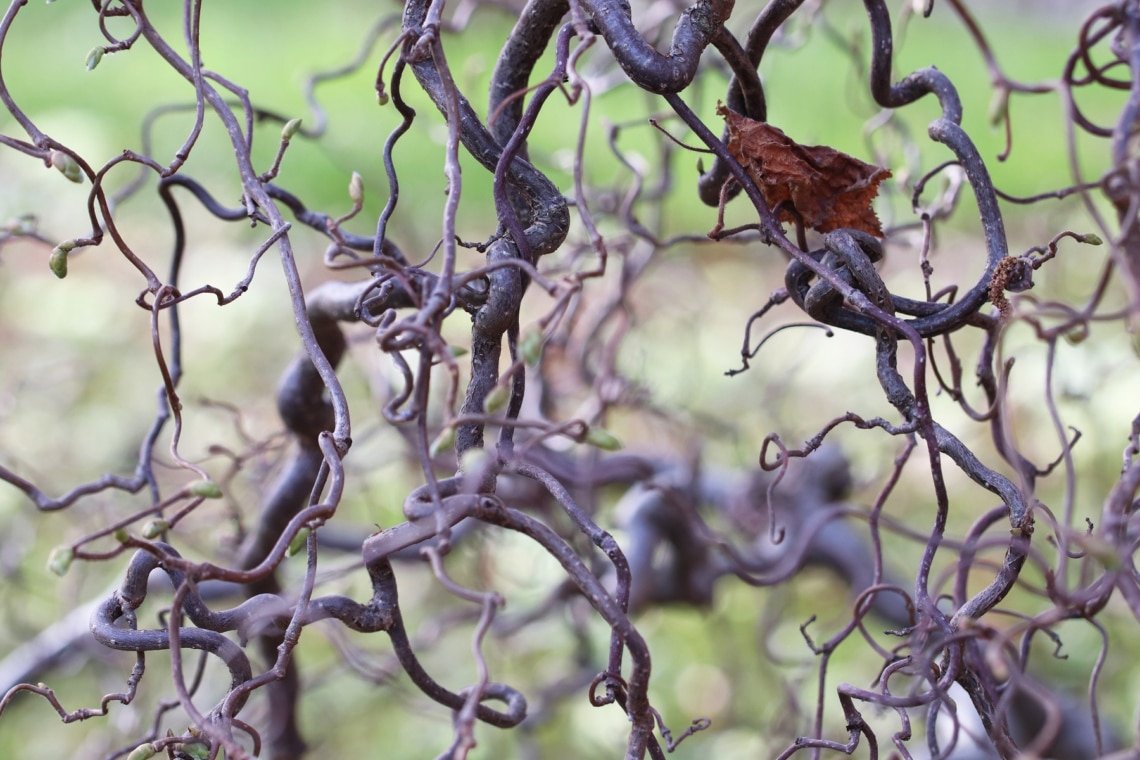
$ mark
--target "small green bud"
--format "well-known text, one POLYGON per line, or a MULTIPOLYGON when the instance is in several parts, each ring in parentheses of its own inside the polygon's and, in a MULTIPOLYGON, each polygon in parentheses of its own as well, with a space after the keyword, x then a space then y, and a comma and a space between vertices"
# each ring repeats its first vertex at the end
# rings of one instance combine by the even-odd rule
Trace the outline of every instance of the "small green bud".
POLYGON ((486 414, 493 414, 506 406, 510 398, 511 394, 510 388, 504 385, 498 384, 486 395, 483 404, 483 409, 486 414))
POLYGON ((1077 345, 1084 342, 1089 337, 1089 325, 1083 322, 1074 326, 1063 334, 1066 341, 1072 345, 1077 345))
POLYGON ((182 751, 185 755, 193 760, 208 760, 210 752, 209 745, 199 742, 188 743, 183 745, 182 751))
POLYGON ((49 268, 57 278, 62 279, 66 277, 68 272, 68 253, 70 249, 61 244, 52 249, 49 258, 49 268))
POLYGON ((7 222, 6 229, 13 234, 24 235, 30 235, 35 233, 37 228, 37 217, 33 214, 23 214, 7 222))
POLYGON ((75 183, 81 183, 83 179, 82 171, 75 159, 63 151, 53 150, 50 154, 50 163, 69 180, 75 183))
POLYGON ((1088 233, 1080 237, 1080 242, 1091 245, 1098 246, 1103 244, 1102 238, 1094 233, 1088 233))
POLYGON ((153 743, 145 743, 137 747, 127 756, 127 760, 148 760, 154 757, 158 754, 158 750, 153 743))
POLYGON ((124 528, 119 528, 114 531, 113 536, 116 541, 123 544, 127 543, 130 539, 129 532, 124 528))
POLYGON ((75 553, 74 548, 70 546, 60 546, 53 549, 50 554, 47 565, 48 569, 54 574, 61 577, 67 573, 74 559, 75 553))
POLYGON ((606 451, 616 451, 622 449, 622 444, 612 433, 605 429, 600 427, 590 427, 584 438, 584 442, 591 445, 606 451))
POLYGON ((443 428, 430 445, 429 450, 429 454, 433 457, 437 456, 443 452, 451 449, 454 445, 456 437, 455 427, 449 426, 443 428))
POLYGON ((192 496, 213 499, 217 499, 222 497, 223 493, 219 485, 213 481, 207 480, 199 480, 192 483, 188 486, 188 491, 192 496))
POLYGON ((463 452, 460 458, 460 470, 466 475, 481 474, 486 469, 490 462, 490 456, 484 448, 478 447, 473 447, 463 452))
POLYGON ((383 90, 377 90, 377 101, 378 105, 383 106, 387 105, 390 99, 388 94, 383 90))
POLYGON ((144 524, 141 531, 141 535, 147 539, 154 539, 159 537, 165 533, 170 529, 170 525, 166 520, 160 519, 155 519, 144 524))
POLYGON ((363 205, 364 191, 363 179, 357 172, 353 172, 349 185, 349 195, 354 204, 363 205))
POLYGON ((453 358, 459 358, 468 354, 470 352, 467 348, 460 346, 448 346, 448 350, 452 357, 453 358))
POLYGON ((306 543, 311 530, 309 527, 303 527, 294 537, 290 543, 286 552, 286 557, 291 557, 304 551, 306 547, 306 543))
POLYGON ((519 340, 518 350, 520 356, 527 365, 535 366, 541 358, 543 345, 543 338, 542 331, 537 328, 531 328, 526 331, 519 340))
POLYGON ((302 118, 295 118, 290 120, 282 127, 281 138, 284 141, 289 141, 297 134, 302 124, 302 118))
POLYGON ((85 61, 86 69, 90 71, 94 70, 99 64, 105 52, 104 48, 100 46, 96 46, 88 53, 85 61))
POLYGON ((1001 124, 1008 114, 1010 91, 1006 88, 1002 87, 995 90, 989 106, 988 119, 990 126, 995 128, 1001 124))

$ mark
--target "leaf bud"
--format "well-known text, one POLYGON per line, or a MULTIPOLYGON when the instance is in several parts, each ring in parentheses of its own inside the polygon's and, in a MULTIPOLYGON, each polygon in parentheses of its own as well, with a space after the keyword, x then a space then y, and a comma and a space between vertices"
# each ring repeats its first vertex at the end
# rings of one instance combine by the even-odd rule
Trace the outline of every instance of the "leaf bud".
POLYGON ((166 520, 160 519, 155 519, 144 524, 141 530, 141 535, 147 539, 154 539, 160 537, 170 529, 170 525, 166 520))
POLYGON ((299 530, 290 543, 286 552, 286 557, 291 557, 304 551, 311 529, 306 526, 299 530))
POLYGON ((195 497, 214 499, 222 498, 223 493, 219 485, 212 481, 203 479, 191 483, 188 487, 189 494, 195 497))
POLYGON ((621 449, 622 445, 618 438, 604 428, 598 427, 590 427, 584 438, 585 443, 606 451, 616 451, 621 449))
POLYGON ((990 126, 995 128, 1001 124, 1008 114, 1010 92, 1008 88, 1000 87, 995 90, 989 106, 988 115, 988 119, 990 126))
POLYGON ((281 138, 284 141, 289 141, 295 136, 300 129, 302 124, 303 119, 298 117, 290 120, 282 127, 281 138))
POLYGON ((510 388, 501 384, 496 384, 486 396, 483 403, 483 409, 486 414, 493 414, 507 405, 511 395, 510 388))
POLYGON ((518 348, 520 356, 527 365, 534 366, 538 363, 541 358, 543 345, 543 338, 542 331, 536 327, 532 327, 525 332, 520 338, 518 348))
POLYGON ((197 740, 196 742, 184 744, 182 749, 183 753, 193 760, 208 760, 210 753, 210 747, 206 744, 197 740))
POLYGON ((128 754, 127 760, 149 760, 157 755, 158 751, 154 744, 149 742, 138 746, 128 754))
POLYGON ((1082 322, 1073 326, 1063 334, 1066 341, 1072 345, 1078 345, 1086 340, 1089 336, 1089 326, 1087 322, 1082 322))
POLYGON ((72 156, 62 151, 56 150, 52 150, 50 154, 50 159, 51 165, 63 174, 70 181, 76 183, 81 183, 83 179, 81 168, 72 156))
POLYGON ((455 444, 456 434, 455 428, 451 426, 444 427, 429 446, 429 454, 433 457, 437 456, 443 452, 449 450, 455 444))
POLYGON ((105 52, 104 48, 100 46, 96 46, 89 51, 85 60, 85 64, 87 71, 92 71, 98 66, 105 52))
POLYGON ((359 173, 353 172, 349 185, 349 195, 354 204, 363 205, 364 189, 363 180, 359 173))
POLYGON ((47 565, 49 570, 54 574, 61 577, 67 573, 74 559, 75 553, 74 548, 70 546, 60 546, 53 549, 50 554, 47 565))
POLYGON ((23 214, 11 220, 10 220, 6 226, 7 231, 19 235, 30 235, 35 234, 37 227, 37 217, 33 214, 23 214))
POLYGON ((68 252, 71 249, 62 244, 52 249, 49 258, 49 268, 57 278, 62 279, 66 277, 68 272, 68 252))
POLYGON ((491 463, 491 457, 485 449, 480 447, 472 447, 463 452, 460 458, 460 470, 466 475, 481 475, 491 463))

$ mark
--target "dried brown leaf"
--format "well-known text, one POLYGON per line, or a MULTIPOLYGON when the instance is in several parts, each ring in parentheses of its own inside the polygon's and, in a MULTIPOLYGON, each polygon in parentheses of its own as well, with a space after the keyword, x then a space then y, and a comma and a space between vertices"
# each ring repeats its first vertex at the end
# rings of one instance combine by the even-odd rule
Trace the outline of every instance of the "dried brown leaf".
MULTIPOLYGON (((728 128, 728 150, 747 171, 771 208, 788 201, 802 217, 805 225, 823 233, 842 228, 858 229, 881 238, 881 224, 872 207, 880 181, 892 175, 889 170, 869 164, 826 146, 803 146, 792 140, 777 128, 733 112, 721 105, 717 112, 725 118, 728 128)), ((780 222, 794 222, 794 214, 786 207, 779 212, 780 222)))

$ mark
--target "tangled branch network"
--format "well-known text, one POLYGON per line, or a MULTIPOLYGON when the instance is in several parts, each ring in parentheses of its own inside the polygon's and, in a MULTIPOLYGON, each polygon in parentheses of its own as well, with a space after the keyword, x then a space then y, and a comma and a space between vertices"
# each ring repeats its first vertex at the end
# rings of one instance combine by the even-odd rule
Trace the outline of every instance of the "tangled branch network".
MULTIPOLYGON (((15 288, 76 288, 125 263, 135 310, 147 318, 153 359, 137 373, 161 377, 157 410, 138 439, 135 465, 77 484, 68 469, 28 463, 23 448, 39 431, 23 430, 0 451, 0 479, 44 520, 63 512, 78 531, 54 547, 47 564, 59 576, 79 567, 114 571, 114 586, 12 650, 0 666, 0 729, 37 694, 67 723, 124 715, 151 701, 151 720, 106 727, 105 758, 303 758, 320 723, 343 732, 350 715, 338 704, 305 727, 322 668, 305 668, 307 641, 327 640, 339 666, 394 696, 386 709, 450 717, 450 737, 433 736, 439 758, 463 758, 504 736, 519 757, 602 756, 560 733, 547 747, 537 729, 580 700, 617 721, 625 758, 741 755, 717 743, 722 724, 754 734, 748 757, 1135 757, 1140 746, 1119 693, 1104 720, 1102 676, 1114 656, 1131 666, 1140 598, 1135 501, 1140 482, 1140 410, 1121 410, 1104 426, 1124 463, 1100 482, 1085 474, 1054 380, 1069 350, 1140 330, 1140 1, 1118 0, 1090 13, 1053 82, 1025 83, 1006 75, 984 26, 960 0, 909 1, 893 22, 885 1, 769 0, 754 18, 728 0, 695 3, 528 0, 497 52, 485 111, 468 99, 483 87, 458 51, 505 10, 490 3, 407 0, 400 16, 380 19, 355 61, 305 82, 309 113, 296 119, 259 105, 259 91, 206 66, 212 8, 184 0, 177 19, 140 0, 91 0, 86 22, 104 38, 85 59, 94 77, 115 66, 161 67, 171 99, 142 120, 141 144, 103 160, 59 140, 25 94, 21 31, 60 9, 11 0, 0 22, 2 158, 57 171, 86 192, 81 234, 65 239, 39 208, 20 208, 0 234, 2 262, 35 263, 15 288), (660 271, 688 301, 689 261, 741 254, 739 266, 772 292, 745 322, 737 379, 756 395, 796 366, 767 343, 788 328, 812 324, 854 341, 810 345, 836 367, 847 361, 838 346, 865 358, 872 395, 847 397, 843 377, 784 433, 756 434, 747 415, 709 423, 679 400, 655 396, 629 369, 653 322, 681 308, 651 286, 660 271), (653 661, 646 621, 725 599, 769 599, 815 566, 842 580, 842 613, 822 641, 800 625, 800 665, 734 673, 767 695, 796 694, 781 711, 744 700, 690 716, 675 734, 666 719, 693 706, 669 698, 684 650, 653 661), (212 405, 182 398, 200 357, 187 347, 206 323, 179 317, 199 301, 228 307, 263 289, 274 250, 300 350, 277 383, 278 434, 242 435, 243 451, 200 438, 220 404, 242 430, 256 415, 255 400, 239 397, 212 405), (894 35, 925 23, 959 30, 985 65, 1008 156, 1016 152, 1013 103, 1053 95, 1061 102, 1072 184, 1022 199, 997 190, 950 77, 934 66, 898 75, 894 35), (805 45, 820 36, 847 70, 796 76, 846 76, 872 115, 864 130, 877 165, 793 141, 765 89, 802 87, 761 65, 805 45), (388 138, 356 138, 346 214, 289 163, 298 143, 319 144, 331 127, 316 92, 372 70, 388 138), (61 664, 91 643, 135 656, 124 687, 91 707, 69 708, 50 684, 61 664), (197 284, 203 247, 243 225, 259 236, 235 285, 197 284), (1067 196, 1084 229, 1060 229, 1050 209, 1045 242, 1012 252, 1002 209, 1055 207, 1067 196), (556 578, 520 614, 490 568, 535 556, 556 578), (530 631, 558 631, 566 645, 537 672, 510 678, 511 643, 530 631), (1055 677, 1046 661, 1076 627, 1092 654, 1080 679, 1055 677), (423 653, 453 632, 468 631, 471 645, 444 673, 423 653), (425 234, 424 209, 406 197, 442 169, 437 226, 425 234), (640 96, 651 118, 612 122, 601 95, 640 96), (1037 351, 1043 390, 1024 390, 1008 356, 1037 351), (350 355, 373 367, 371 395, 341 386, 350 355), (1035 281, 1073 261, 1085 277, 1052 295, 1035 281), (1106 92, 1116 96, 1116 122, 1103 124, 1077 101, 1106 92), (755 467, 717 463, 717 441, 735 437, 755 467), (363 177, 383 172, 382 208, 369 210, 363 177), (837 439, 882 465, 857 474, 837 439), (859 43, 836 31, 830 11, 857 21, 859 43), (674 171, 689 150, 703 154, 699 177, 674 171), (908 132, 910 114, 935 114, 921 140, 908 132), (570 135, 567 150, 537 148, 545 132, 570 135), (404 484, 398 514, 374 506, 404 484), (158 223, 130 211, 149 202, 164 215, 158 223), (723 132, 705 93, 719 89, 723 132), (328 247, 316 263, 306 251, 317 237, 328 247), (1025 418, 1040 419, 1041 437, 1023 433, 1025 418), (956 249, 944 276, 940 248, 956 249), (965 386, 969 359, 980 393, 965 386)), ((751 646, 769 653, 781 621, 769 609, 751 646)), ((724 330, 697 318, 700 341, 716 346, 724 330)))

